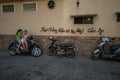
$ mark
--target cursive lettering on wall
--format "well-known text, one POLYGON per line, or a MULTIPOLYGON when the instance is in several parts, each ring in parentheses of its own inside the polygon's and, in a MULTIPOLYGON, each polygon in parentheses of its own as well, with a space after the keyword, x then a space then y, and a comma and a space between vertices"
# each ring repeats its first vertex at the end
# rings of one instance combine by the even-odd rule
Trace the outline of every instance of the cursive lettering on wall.
MULTIPOLYGON (((40 32, 49 32, 57 34, 58 33, 73 33, 71 34, 80 33, 78 34, 82 35, 86 29, 82 28, 78 28, 74 29, 70 28, 72 29, 59 28, 51 27, 41 27, 40 32)), ((90 33, 95 33, 98 32, 101 36, 104 32, 105 31, 101 28, 95 29, 94 27, 91 27, 87 29, 87 32, 90 33)))

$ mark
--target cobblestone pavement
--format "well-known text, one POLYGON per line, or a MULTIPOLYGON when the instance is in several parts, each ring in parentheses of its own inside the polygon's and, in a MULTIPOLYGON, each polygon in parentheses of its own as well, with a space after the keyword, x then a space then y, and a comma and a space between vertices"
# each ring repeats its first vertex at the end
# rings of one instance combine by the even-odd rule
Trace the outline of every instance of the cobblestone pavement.
POLYGON ((43 55, 39 57, 34 57, 30 55, 24 55, 10 56, 8 52, 9 51, 0 51, 0 80, 120 80, 120 62, 116 61, 106 60, 98 60, 94 61, 89 58, 78 57, 72 58, 60 57, 54 56, 50 57, 52 56, 43 55))

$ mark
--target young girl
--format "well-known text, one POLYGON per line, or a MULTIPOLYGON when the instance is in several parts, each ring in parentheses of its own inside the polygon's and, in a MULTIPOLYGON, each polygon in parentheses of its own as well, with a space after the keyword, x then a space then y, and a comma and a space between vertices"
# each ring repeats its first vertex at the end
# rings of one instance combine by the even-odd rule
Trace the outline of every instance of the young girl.
POLYGON ((23 31, 23 36, 22 41, 24 44, 25 45, 25 49, 28 49, 27 39, 28 35, 28 31, 26 30, 23 31))
POLYGON ((16 40, 18 41, 18 45, 17 52, 20 53, 19 51, 20 45, 23 43, 21 42, 22 36, 22 29, 18 29, 20 30, 17 30, 16 35, 16 40))

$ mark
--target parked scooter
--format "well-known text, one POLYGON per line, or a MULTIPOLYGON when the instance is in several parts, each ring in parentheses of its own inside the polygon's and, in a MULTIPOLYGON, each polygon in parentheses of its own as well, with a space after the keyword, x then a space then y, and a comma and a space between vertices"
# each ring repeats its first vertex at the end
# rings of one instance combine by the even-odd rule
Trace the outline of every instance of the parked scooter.
MULTIPOLYGON (((92 55, 92 59, 95 60, 101 58, 107 58, 116 59, 120 59, 120 44, 116 45, 111 45, 109 49, 110 49, 110 53, 106 53, 105 50, 106 50, 105 47, 107 44, 108 43, 112 42, 111 41, 111 39, 107 37, 101 37, 101 43, 93 50, 92 55)), ((112 38, 112 40, 113 40, 113 39, 112 38)))
POLYGON ((48 48, 48 54, 49 56, 56 55, 60 56, 73 57, 75 56, 76 49, 74 44, 71 43, 59 44, 57 39, 52 38, 54 37, 49 37, 49 38, 52 42, 48 48))
MULTIPOLYGON (((27 39, 28 45, 28 50, 24 49, 22 45, 21 44, 19 50, 20 54, 32 53, 31 54, 36 57, 37 57, 41 55, 42 51, 41 49, 33 39, 32 35, 31 37, 30 35, 27 39)), ((8 51, 9 49, 9 54, 13 56, 17 54, 17 50, 16 50, 18 47, 18 41, 15 40, 13 41, 9 44, 8 51)))

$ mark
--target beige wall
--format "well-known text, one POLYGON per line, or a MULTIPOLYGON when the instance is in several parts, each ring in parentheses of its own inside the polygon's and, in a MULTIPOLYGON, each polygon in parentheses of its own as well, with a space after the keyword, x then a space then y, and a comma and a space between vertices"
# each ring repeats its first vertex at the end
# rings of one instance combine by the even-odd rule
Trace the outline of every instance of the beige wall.
MULTIPOLYGON (((67 0, 65 0, 66 2, 66 4, 65 5, 70 7, 63 8, 65 9, 65 23, 68 23, 65 25, 69 25, 70 27, 70 25, 80 28, 84 28, 88 29, 90 27, 99 28, 99 27, 103 29, 104 29, 104 35, 109 36, 120 36, 120 22, 116 22, 116 16, 115 12, 120 12, 120 0, 80 0, 80 4, 79 8, 76 8, 75 4, 72 3, 75 3, 75 0, 71 0, 71 2, 67 0), (86 24, 80 25, 74 25, 72 20, 74 19, 70 18, 70 15, 78 15, 76 14, 80 15, 85 14, 97 14, 97 15, 94 19, 94 24, 90 25, 92 24, 87 25, 89 24, 85 25, 86 24)), ((85 32, 84 36, 85 35, 91 35, 89 36, 96 35, 100 35, 97 33, 92 34, 94 33, 91 34, 86 32, 85 32)))
POLYGON ((55 0, 56 4, 56 7, 53 9, 52 10, 47 7, 48 0, 44 0, 36 1, 32 0, 37 3, 37 8, 38 10, 34 12, 23 12, 22 8, 22 4, 26 2, 20 2, 4 3, 0 3, 0 6, 2 6, 2 4, 14 4, 15 6, 15 12, 13 13, 2 13, 1 7, 0 10, 0 34, 13 34, 15 33, 17 29, 22 28, 22 29, 26 29, 31 33, 29 34, 40 35, 50 35, 74 36, 99 36, 99 34, 98 32, 92 33, 88 33, 87 30, 92 27, 96 29, 97 30, 101 27, 104 31, 103 35, 106 36, 120 36, 120 22, 117 22, 116 20, 116 16, 115 12, 120 12, 120 0, 80 0, 80 5, 78 9, 76 6, 76 0, 55 0), (84 14, 96 14, 98 15, 94 17, 94 24, 83 24, 75 25, 74 23, 74 19, 70 16, 73 15, 80 15, 84 14), (45 27, 48 29, 49 27, 53 27, 56 29, 60 28, 64 28, 65 30, 70 29, 76 30, 77 28, 84 29, 84 31, 81 35, 78 33, 73 34, 71 33, 63 33, 57 32, 59 33, 49 32, 40 32, 41 28, 41 27, 45 27))
MULTIPOLYGON (((23 12, 22 8, 22 4, 27 2, 23 2, 7 3, 2 3, 5 4, 15 4, 15 12, 13 13, 4 13, 0 12, 0 33, 3 34, 13 34, 15 33, 17 29, 21 28, 23 29, 27 29, 29 30, 31 34, 39 35, 42 34, 47 34, 45 33, 40 33, 40 28, 43 26, 49 27, 49 26, 53 27, 54 26, 63 26, 63 4, 62 0, 57 0, 56 3, 57 4, 55 8, 52 10, 47 7, 48 0, 42 0, 38 1, 34 1, 32 2, 37 2, 37 8, 38 10, 34 12, 23 12)), ((2 11, 1 9, 0 11, 2 11)))

